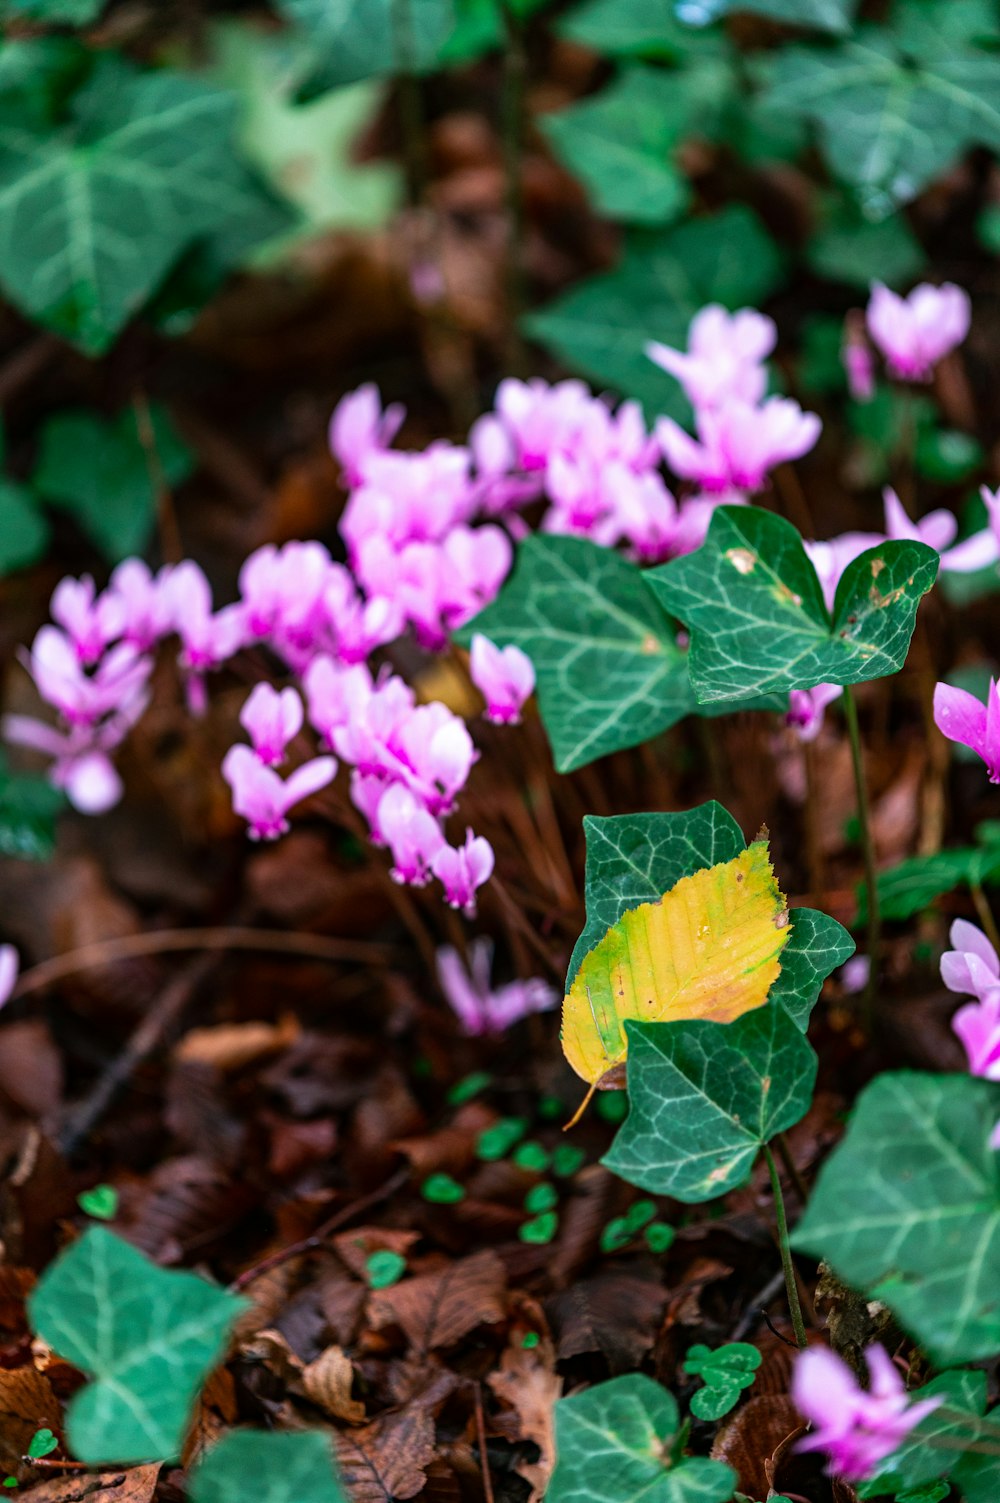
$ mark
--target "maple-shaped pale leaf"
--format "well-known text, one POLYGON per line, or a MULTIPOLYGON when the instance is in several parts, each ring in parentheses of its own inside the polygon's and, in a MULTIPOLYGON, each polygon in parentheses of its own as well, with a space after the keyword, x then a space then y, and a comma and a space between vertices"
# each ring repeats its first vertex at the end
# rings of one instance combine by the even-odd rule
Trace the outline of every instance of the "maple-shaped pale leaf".
POLYGON ((657 903, 646 903, 625 913, 584 959, 563 1003, 562 1045, 569 1064, 585 1080, 604 1089, 620 1085, 627 1049, 624 1020, 632 1019, 648 1023, 695 1019, 728 1022, 763 1004, 781 969, 779 956, 790 935, 787 905, 774 877, 765 840, 757 840, 735 858, 681 878, 657 903))

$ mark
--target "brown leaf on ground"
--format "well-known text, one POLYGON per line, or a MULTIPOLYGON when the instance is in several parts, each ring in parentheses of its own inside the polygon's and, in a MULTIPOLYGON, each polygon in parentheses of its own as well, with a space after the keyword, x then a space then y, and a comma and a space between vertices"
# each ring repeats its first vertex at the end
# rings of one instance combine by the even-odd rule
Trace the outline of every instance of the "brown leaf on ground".
POLYGON ((545 1302, 545 1308, 556 1335, 558 1356, 561 1360, 587 1352, 600 1352, 605 1358, 613 1375, 634 1369, 653 1345, 666 1300, 666 1291, 659 1283, 613 1270, 578 1282, 545 1302))
POLYGON ((232 1229, 257 1200, 255 1189, 237 1171, 194 1154, 166 1160, 151 1173, 141 1187, 122 1195, 122 1207, 118 1227, 128 1240, 162 1264, 180 1262, 189 1249, 206 1247, 216 1235, 221 1236, 232 1229))
POLYGON ((751 1397, 721 1427, 712 1446, 711 1456, 730 1465, 737 1474, 739 1489, 753 1498, 765 1498, 772 1484, 767 1470, 775 1453, 789 1437, 799 1432, 803 1422, 788 1395, 764 1394, 751 1397))
POLYGON ((463 1107, 448 1125, 436 1132, 416 1137, 398 1139, 391 1146, 406 1157, 417 1175, 423 1178, 435 1172, 445 1172, 459 1176, 475 1162, 475 1151, 480 1135, 497 1120, 497 1114, 482 1103, 474 1102, 463 1107))
POLYGON ((31 1475, 31 1468, 22 1465, 21 1459, 27 1452, 31 1441, 38 1428, 48 1428, 58 1435, 61 1429, 62 1415, 61 1406, 47 1378, 33 1367, 27 1366, 10 1370, 0 1369, 0 1465, 22 1481, 31 1475))
POLYGON ((194 1418, 186 1439, 182 1459, 183 1468, 188 1469, 208 1447, 221 1437, 227 1427, 235 1424, 239 1415, 235 1383, 231 1373, 225 1368, 217 1368, 210 1375, 199 1397, 194 1418))
POLYGON ((390 1288, 374 1292, 369 1301, 369 1319, 377 1330, 392 1324, 401 1327, 413 1348, 420 1352, 451 1345, 479 1325, 499 1323, 505 1316, 505 1274, 503 1265, 494 1252, 486 1250, 450 1264, 441 1272, 410 1278, 390 1288))
POLYGON ((539 1503, 546 1491, 555 1459, 553 1409, 562 1392, 563 1381, 554 1369, 554 1355, 551 1343, 544 1339, 533 1349, 510 1346, 503 1352, 499 1369, 487 1379, 490 1388, 498 1400, 514 1413, 517 1423, 516 1439, 529 1442, 538 1447, 540 1454, 536 1461, 520 1461, 514 1470, 530 1484, 532 1490, 529 1503, 539 1503))
POLYGON ((424 1488, 427 1468, 434 1459, 435 1426, 428 1409, 412 1406, 399 1414, 387 1416, 360 1430, 336 1432, 335 1440, 338 1460, 345 1488, 353 1503, 387 1503, 414 1498, 424 1488))
POLYGON ((330 1416, 355 1424, 362 1424, 366 1417, 364 1404, 351 1396, 354 1374, 352 1362, 340 1346, 329 1346, 317 1358, 303 1368, 300 1381, 304 1396, 330 1416))
POLYGON ((6 1258, 15 1263, 41 1268, 56 1252, 59 1240, 56 1219, 70 1214, 76 1209, 73 1183, 65 1161, 48 1137, 36 1125, 17 1129, 13 1146, 13 1161, 5 1166, 0 1155, 0 1176, 6 1169, 7 1179, 0 1178, 0 1237, 6 1258))
POLYGON ((300 1024, 292 1014, 284 1014, 277 1024, 258 1021, 221 1025, 190 1030, 174 1050, 174 1057, 178 1062, 208 1065, 221 1072, 237 1071, 291 1046, 301 1034, 300 1024))
POLYGON ((340 1234, 334 1238, 333 1245, 338 1255, 350 1270, 360 1278, 365 1279, 367 1260, 373 1252, 387 1250, 405 1257, 419 1238, 419 1233, 374 1226, 357 1228, 340 1234))
POLYGON ((31 1499, 33 1503, 149 1503, 153 1496, 161 1467, 160 1462, 128 1469, 109 1470, 89 1474, 73 1473, 41 1483, 18 1496, 31 1499))
POLYGON ((57 1109, 61 1103, 63 1087, 62 1057, 55 1045, 47 1024, 39 1019, 26 1019, 5 1025, 0 1036, 0 1092, 15 1107, 37 1119, 46 1117, 57 1109))

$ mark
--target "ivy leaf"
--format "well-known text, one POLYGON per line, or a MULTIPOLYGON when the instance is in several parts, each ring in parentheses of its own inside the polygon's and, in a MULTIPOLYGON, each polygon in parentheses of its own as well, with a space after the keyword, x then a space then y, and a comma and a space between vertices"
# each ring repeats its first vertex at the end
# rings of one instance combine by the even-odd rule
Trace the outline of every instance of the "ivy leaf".
POLYGON ((822 277, 851 284, 868 291, 872 278, 872 268, 877 267, 880 281, 894 287, 909 283, 918 276, 926 261, 926 255, 901 213, 893 214, 878 220, 867 218, 849 197, 836 193, 828 197, 822 207, 818 226, 806 245, 806 259, 812 270, 822 277))
POLYGON ((626 7, 618 0, 585 0, 557 22, 556 29, 561 36, 599 53, 617 57, 646 57, 675 62, 682 61, 706 39, 677 18, 675 0, 630 0, 626 7))
POLYGON ((34 21, 53 25, 64 24, 83 27, 96 19, 104 8, 107 0, 7 0, 7 6, 11 13, 34 21))
POLYGON ((789 937, 787 905, 773 873, 766 842, 761 839, 732 860, 684 877, 657 900, 626 912, 584 959, 563 1003, 561 1039, 565 1056, 577 1075, 594 1085, 613 1086, 626 1056, 625 1020, 651 1022, 702 1017, 726 1022, 762 1005, 780 970, 779 956, 789 937))
POLYGON ((404 73, 423 73, 433 70, 457 23, 453 0, 408 0, 404 8, 395 0, 367 0, 363 7, 350 0, 276 0, 276 10, 293 26, 300 30, 309 43, 313 65, 303 91, 305 98, 364 79, 404 73), (409 23, 405 31, 398 23, 401 16, 409 23))
POLYGON ((28 1302, 35 1329, 63 1358, 94 1378, 72 1398, 67 1413, 67 1433, 73 1453, 88 1464, 169 1460, 179 1455, 194 1398, 204 1379, 223 1354, 230 1326, 248 1303, 190 1273, 164 1271, 103 1227, 92 1227, 48 1268, 28 1302))
POLYGON ((628 239, 624 256, 616 270, 584 280, 546 308, 523 319, 524 331, 567 365, 622 394, 640 399, 651 414, 667 412, 682 417, 687 409, 679 386, 649 361, 644 348, 650 339, 685 347, 690 319, 707 302, 720 302, 729 308, 761 304, 780 282, 782 263, 777 249, 750 210, 735 204, 713 216, 691 220, 660 232, 637 231, 628 239))
POLYGON ((889 31, 864 26, 854 39, 830 50, 792 45, 770 54, 761 66, 768 83, 768 100, 774 108, 811 119, 818 128, 823 151, 834 174, 856 189, 867 212, 877 217, 914 198, 973 144, 1000 150, 1000 59, 967 48, 941 46, 920 56, 906 55, 889 31))
POLYGON ((733 1408, 742 1392, 753 1384, 762 1359, 759 1350, 748 1343, 732 1342, 714 1350, 702 1344, 695 1345, 688 1349, 683 1367, 689 1375, 701 1377, 705 1386, 692 1396, 690 1408, 695 1417, 709 1421, 719 1419, 733 1408))
MULTIPOLYGON (((587 852, 585 885, 587 922, 573 950, 567 977, 568 990, 585 956, 628 909, 656 900, 682 877, 735 857, 746 847, 742 833, 732 816, 719 804, 712 801, 689 811, 583 818, 587 852)), ((825 979, 854 953, 854 940, 836 920, 823 912, 797 907, 790 912, 791 933, 781 956, 781 971, 769 995, 779 1001, 804 1031, 825 979)))
POLYGON ((809 28, 836 34, 850 33, 852 21, 858 6, 858 0, 683 0, 678 7, 685 18, 693 18, 695 10, 700 10, 707 20, 713 20, 723 15, 734 13, 751 13, 800 28, 809 28))
POLYGON ((121 59, 102 54, 86 83, 75 93, 65 121, 27 119, 18 94, 0 95, 0 265, 5 292, 28 314, 95 355, 106 349, 124 324, 141 307, 186 247, 245 209, 246 174, 232 148, 233 96, 173 70, 142 73, 121 59))
POLYGON ((663 608, 691 629, 690 669, 692 682, 699 704, 832 683, 846 684, 870 681, 898 671, 906 658, 920 597, 930 589, 938 572, 938 553, 920 542, 887 542, 862 554, 847 567, 838 585, 831 622, 817 574, 792 523, 760 508, 723 506, 715 510, 704 545, 699 550, 646 573, 644 578, 663 608))
POLYGON ((255 1503, 287 1503, 291 1498, 297 1503, 347 1503, 347 1496, 336 1473, 330 1443, 322 1432, 273 1433, 241 1430, 228 1432, 204 1455, 195 1468, 189 1488, 192 1503, 246 1503, 249 1478, 255 1503))
POLYGON ((668 80, 660 70, 636 66, 627 69, 601 92, 556 113, 541 116, 538 123, 558 158, 585 184, 596 211, 614 218, 643 224, 660 224, 676 218, 686 209, 690 195, 687 181, 672 159, 687 124, 689 105, 683 89, 678 87, 684 77, 668 80))
POLYGON ((811 1103, 817 1068, 816 1053, 783 1008, 771 1001, 728 1023, 693 1020, 664 1023, 626 1022, 628 1041, 627 1088, 630 1111, 602 1163, 620 1177, 652 1193, 668 1195, 690 1204, 715 1198, 747 1181, 762 1145, 800 1120, 811 1103))
MULTIPOLYGON (((154 527, 157 500, 149 460, 139 434, 136 412, 130 408, 110 422, 87 410, 60 412, 47 421, 42 432, 39 462, 32 481, 38 493, 70 514, 111 563, 144 550, 154 527)), ((190 453, 177 434, 165 410, 153 405, 149 412, 155 455, 168 485, 180 485, 190 474, 193 466, 190 453)))
POLYGON ((880 1075, 860 1096, 845 1137, 824 1166, 804 1216, 791 1241, 805 1253, 828 1261, 840 1279, 887 1305, 939 1365, 990 1358, 1000 1349, 1000 1158, 988 1143, 1000 1113, 1000 1086, 976 1077, 903 1072, 880 1075))
POLYGON ((609 753, 639 744, 674 724, 694 708, 684 654, 676 645, 672 625, 645 590, 641 571, 618 554, 585 539, 552 535, 528 537, 519 547, 514 570, 497 598, 455 636, 465 646, 478 631, 503 646, 514 643, 527 653, 535 668, 540 709, 559 772, 571 771, 609 753))
POLYGON ((658 899, 684 876, 735 858, 746 848, 743 834, 732 815, 718 802, 712 801, 687 811, 599 817, 586 815, 583 822, 586 844, 585 888, 587 921, 571 956, 567 978, 568 989, 584 957, 629 909, 658 899))
POLYGON ((53 854, 55 843, 55 818, 65 802, 63 793, 51 785, 46 778, 31 774, 13 774, 8 771, 5 757, 0 753, 0 854, 21 859, 46 860, 53 854))
POLYGON ((647 1376, 636 1374, 615 1378, 558 1401, 553 1408, 557 1459, 545 1503, 632 1503, 641 1496, 643 1503, 730 1503, 736 1476, 728 1466, 714 1460, 679 1456, 681 1421, 674 1397, 647 1376))
POLYGON ((45 554, 49 539, 49 526, 31 490, 5 478, 0 478, 0 577, 37 563, 45 554))

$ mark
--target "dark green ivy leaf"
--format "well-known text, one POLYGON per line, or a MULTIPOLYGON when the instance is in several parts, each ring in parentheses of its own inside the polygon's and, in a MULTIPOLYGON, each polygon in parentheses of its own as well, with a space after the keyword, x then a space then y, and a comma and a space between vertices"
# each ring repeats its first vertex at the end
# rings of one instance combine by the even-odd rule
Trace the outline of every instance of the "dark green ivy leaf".
POLYGON ((644 1503, 729 1503, 736 1478, 729 1467, 708 1458, 687 1458, 679 1454, 680 1416, 673 1396, 647 1376, 636 1374, 613 1379, 557 1401, 554 1411, 557 1462, 546 1495, 546 1503, 633 1503, 640 1497, 644 1503))
POLYGON ((28 1302, 35 1330, 59 1355, 94 1379, 73 1396, 67 1412, 67 1433, 74 1455, 89 1464, 173 1459, 179 1455, 197 1390, 223 1354, 231 1325, 247 1302, 192 1274, 162 1270, 128 1244, 102 1227, 92 1227, 47 1269, 28 1302))
POLYGON ((664 609, 687 625, 691 633, 690 672, 698 702, 731 701, 830 682, 840 684, 866 682, 899 671, 907 653, 920 598, 933 584, 940 563, 936 552, 922 543, 889 541, 864 553, 847 567, 837 589, 832 618, 825 605, 819 579, 792 523, 761 508, 722 506, 714 512, 705 543, 699 550, 646 573, 645 580, 664 609))
POLYGON ((673 627, 643 586, 642 571, 615 552, 582 538, 541 535, 527 538, 519 548, 514 570, 498 597, 456 635, 465 646, 480 631, 499 645, 517 644, 531 659, 536 672, 539 704, 559 772, 570 771, 608 753, 636 745, 675 723, 694 708, 684 653, 676 646, 673 627))
POLYGON ((759 1151, 773 1136, 798 1122, 810 1107, 818 1061, 804 1035, 781 1006, 771 1000, 730 1023, 689 1020, 667 1023, 626 1022, 628 1115, 603 1162, 614 1173, 651 1193, 669 1195, 689 1204, 710 1200, 747 1181, 759 1151))
POLYGON ((366 0, 362 6, 354 0, 276 0, 277 11, 306 38, 313 56, 313 66, 302 93, 306 98, 362 79, 406 73, 424 73, 434 69, 458 21, 452 0, 366 0))
POLYGON ((792 1238, 794 1247, 828 1262, 841 1280, 887 1305, 939 1365, 993 1358, 1000 1349, 1000 1156, 989 1144, 1000 1113, 1000 1085, 965 1075, 934 1075, 902 1072, 879 1075, 861 1094, 845 1137, 824 1165, 803 1218, 792 1238))

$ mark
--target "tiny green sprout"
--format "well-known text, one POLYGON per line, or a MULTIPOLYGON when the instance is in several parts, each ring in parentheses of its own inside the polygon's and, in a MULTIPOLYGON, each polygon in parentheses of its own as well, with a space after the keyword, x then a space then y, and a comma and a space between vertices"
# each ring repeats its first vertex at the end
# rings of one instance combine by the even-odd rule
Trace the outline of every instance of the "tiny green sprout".
POLYGON ((552 1159, 552 1171, 557 1177, 570 1178, 578 1171, 585 1161, 586 1155, 584 1150, 573 1144, 567 1143, 560 1143, 553 1152, 552 1159))
POLYGON ((534 1214, 551 1210, 558 1204, 558 1192, 553 1184, 546 1182, 542 1182, 532 1187, 525 1196, 523 1204, 525 1209, 534 1214))
POLYGON ((424 1181, 421 1191, 424 1199, 430 1202, 438 1204, 455 1204, 463 1200, 465 1196, 465 1190, 454 1178, 444 1173, 434 1173, 424 1181))
POLYGON ((119 1198, 118 1191, 110 1184, 100 1184, 88 1190, 81 1192, 77 1199, 78 1206, 88 1215, 94 1219, 104 1221, 112 1221, 118 1212, 119 1198))
POLYGON ((684 1365, 684 1372, 702 1378, 705 1386, 694 1394, 691 1400, 691 1412, 702 1420, 715 1420, 729 1412, 737 1402, 742 1391, 752 1385, 761 1362, 761 1353, 749 1343, 734 1342, 713 1350, 700 1343, 689 1348, 684 1365))
POLYGON ((58 1448, 59 1443, 57 1437, 50 1429, 44 1428, 38 1430, 32 1438, 28 1448, 27 1455, 32 1459, 43 1458, 58 1448))
POLYGON ((552 1121, 557 1120, 563 1116, 566 1110, 560 1098, 552 1095, 546 1095, 539 1101, 538 1112, 543 1121, 552 1121))
POLYGON ((406 1269, 406 1259, 401 1255, 388 1249, 372 1252, 366 1260, 366 1275, 369 1286, 373 1289, 386 1289, 399 1281, 406 1269))
POLYGON ((431 1062, 426 1056, 421 1055, 414 1058, 411 1065, 412 1072, 415 1079, 429 1079, 433 1073, 433 1068, 431 1062))
POLYGON ((674 1228, 664 1222, 654 1221, 645 1229, 645 1240, 650 1251, 655 1254, 661 1254, 666 1252, 674 1242, 676 1234, 674 1228))
POLYGON ((533 1331, 529 1331, 523 1336, 521 1344, 523 1349, 531 1350, 537 1348, 540 1342, 540 1337, 538 1333, 533 1331))
POLYGON ((606 1122, 613 1125, 620 1125, 624 1120, 628 1112, 628 1099, 626 1091, 600 1091, 596 1098, 596 1112, 606 1122))
POLYGON ((521 1225, 518 1230, 520 1240, 532 1244, 546 1244, 552 1241, 558 1229, 558 1214, 554 1211, 548 1211, 521 1225))
POLYGON ((631 1232, 641 1231, 656 1215, 656 1206, 652 1200, 645 1199, 634 1202, 625 1215, 625 1222, 631 1232))
POLYGON ((617 1217, 608 1222, 602 1230, 600 1237, 600 1247, 603 1252, 608 1253, 618 1251, 625 1247, 632 1239, 633 1234, 624 1217, 617 1217))
POLYGON ((489 1087, 492 1083, 493 1078, 487 1071, 476 1071, 466 1076, 451 1087, 447 1094, 447 1101, 449 1105, 456 1106, 464 1104, 471 1100, 489 1087))
POLYGON ((19 1484, 17 1478, 13 1476, 8 1476, 3 1479, 2 1487, 10 1489, 17 1488, 19 1484))
POLYGON ((495 1161, 505 1158, 525 1134, 528 1124, 525 1118, 504 1118, 480 1134, 477 1144, 476 1153, 478 1158, 485 1161, 495 1161))
POLYGON ((534 1172, 544 1172, 549 1168, 551 1161, 551 1154, 541 1143, 531 1140, 518 1146, 512 1156, 514 1163, 520 1168, 534 1172))

